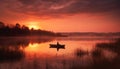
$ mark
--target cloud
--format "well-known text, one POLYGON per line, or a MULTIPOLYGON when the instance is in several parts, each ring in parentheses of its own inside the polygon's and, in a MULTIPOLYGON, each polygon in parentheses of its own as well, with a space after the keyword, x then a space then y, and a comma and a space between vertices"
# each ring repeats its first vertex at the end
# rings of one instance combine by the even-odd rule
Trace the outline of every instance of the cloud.
MULTIPOLYGON (((45 16, 52 17, 59 17, 59 16, 72 14, 73 15, 83 13, 97 13, 108 12, 112 12, 114 13, 112 14, 117 14, 119 13, 115 13, 113 12, 117 12, 120 11, 120 0, 1 0, 0 3, 1 4, 0 9, 1 9, 0 11, 7 12, 5 11, 10 11, 14 13, 24 14, 29 15, 33 15, 41 17, 47 17, 45 16)), ((1 12, 0 14, 2 14, 1 12)))

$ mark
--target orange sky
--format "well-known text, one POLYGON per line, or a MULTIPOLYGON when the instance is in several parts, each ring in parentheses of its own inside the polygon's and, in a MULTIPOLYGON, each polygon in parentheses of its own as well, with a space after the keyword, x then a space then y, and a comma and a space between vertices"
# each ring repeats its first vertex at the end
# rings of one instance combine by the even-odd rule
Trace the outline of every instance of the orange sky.
POLYGON ((34 28, 38 29, 38 28, 52 31, 57 32, 120 32, 120 27, 119 29, 120 24, 119 15, 119 4, 118 0, 84 0, 86 1, 78 0, 59 0, 61 1, 55 0, 50 1, 48 0, 44 0, 46 1, 40 0, 32 0, 28 1, 24 0, 15 0, 11 1, 5 0, 1 0, 0 3, 1 4, 0 9, 0 21, 5 22, 3 23, 11 24, 20 23, 21 25, 25 25, 30 27, 30 28, 34 27, 34 28))

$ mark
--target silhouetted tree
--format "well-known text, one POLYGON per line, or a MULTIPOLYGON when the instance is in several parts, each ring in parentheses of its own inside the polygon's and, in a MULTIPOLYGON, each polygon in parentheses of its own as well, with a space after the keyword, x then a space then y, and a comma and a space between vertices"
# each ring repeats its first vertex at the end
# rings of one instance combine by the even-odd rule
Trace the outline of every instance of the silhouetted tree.
POLYGON ((6 27, 5 26, 3 22, 0 22, 0 28, 6 27))
POLYGON ((51 36, 55 36, 55 33, 51 32, 52 31, 40 30, 41 29, 38 30, 34 30, 32 27, 31 31, 27 26, 23 25, 22 27, 19 23, 16 23, 16 25, 12 27, 7 26, 9 25, 5 26, 6 25, 2 22, 0 22, 0 36, 20 36, 31 35, 36 36, 34 35, 45 36, 43 35, 51 36))
POLYGON ((20 28, 20 24, 18 23, 17 22, 15 27, 17 28, 20 28))
POLYGON ((28 27, 24 25, 23 25, 21 29, 22 29, 22 33, 26 35, 30 34, 30 31, 28 27))

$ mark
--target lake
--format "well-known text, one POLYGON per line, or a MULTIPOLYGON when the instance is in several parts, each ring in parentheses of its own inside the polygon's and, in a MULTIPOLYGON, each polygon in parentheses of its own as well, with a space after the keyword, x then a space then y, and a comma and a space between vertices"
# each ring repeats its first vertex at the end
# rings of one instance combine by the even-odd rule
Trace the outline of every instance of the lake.
POLYGON ((120 39, 117 39, 120 37, 111 36, 113 37, 99 37, 97 36, 93 37, 89 36, 69 37, 33 37, 27 36, 29 37, 1 37, 0 40, 0 69, 120 69, 120 46, 120 39), (58 42, 61 44, 65 44, 65 48, 50 48, 50 45, 48 44, 55 44, 58 42))

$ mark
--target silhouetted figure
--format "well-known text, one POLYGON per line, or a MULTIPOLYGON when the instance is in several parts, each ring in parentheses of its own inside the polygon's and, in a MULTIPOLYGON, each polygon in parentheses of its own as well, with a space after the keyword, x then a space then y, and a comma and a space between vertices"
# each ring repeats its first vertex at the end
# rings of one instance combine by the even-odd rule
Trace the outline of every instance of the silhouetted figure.
POLYGON ((58 45, 60 45, 58 41, 57 44, 58 45))
POLYGON ((57 44, 50 44, 50 48, 56 48, 57 50, 58 52, 59 50, 60 49, 65 49, 65 45, 58 44, 60 43, 58 41, 57 44))

